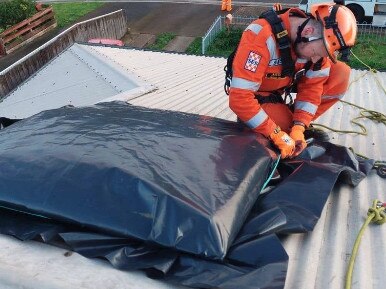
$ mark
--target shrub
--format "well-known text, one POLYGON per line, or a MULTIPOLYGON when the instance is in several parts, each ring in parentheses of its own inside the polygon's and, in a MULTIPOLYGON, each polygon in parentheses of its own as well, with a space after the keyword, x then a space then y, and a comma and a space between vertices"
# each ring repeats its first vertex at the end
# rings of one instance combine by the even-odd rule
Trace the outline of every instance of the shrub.
POLYGON ((0 29, 5 29, 18 23, 30 17, 36 13, 35 1, 31 0, 7 0, 0 3, 0 29))
POLYGON ((233 51, 237 46, 240 40, 243 30, 241 29, 236 28, 229 31, 225 29, 219 32, 214 41, 209 46, 207 52, 208 55, 212 55, 219 56, 228 57, 230 53, 234 52, 233 51))

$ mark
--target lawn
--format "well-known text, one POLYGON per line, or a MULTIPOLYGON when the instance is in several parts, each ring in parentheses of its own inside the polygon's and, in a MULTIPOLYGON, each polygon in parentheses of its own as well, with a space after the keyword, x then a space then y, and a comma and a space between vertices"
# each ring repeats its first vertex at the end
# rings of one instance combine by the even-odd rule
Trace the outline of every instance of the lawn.
POLYGON ((166 47, 166 46, 170 41, 176 37, 177 36, 173 33, 166 32, 159 35, 157 37, 154 44, 148 46, 147 48, 154 50, 161 50, 166 47))
POLYGON ((357 40, 357 44, 353 47, 353 52, 355 56, 351 56, 350 66, 354 68, 366 69, 366 66, 359 61, 360 60, 364 63, 372 68, 382 71, 386 71, 386 53, 385 55, 386 47, 386 34, 381 42, 379 36, 377 39, 366 37, 367 38, 359 37, 357 40), (359 59, 359 60, 355 57, 356 55, 359 59))
MULTIPOLYGON (((361 63, 362 62, 375 69, 382 71, 386 71, 386 59, 385 55, 386 45, 386 36, 376 38, 372 38, 370 34, 365 36, 358 37, 357 42, 353 49, 353 53, 362 61, 357 60, 354 56, 351 56, 349 65, 353 68, 358 69, 368 69, 368 67, 361 63)), ((222 30, 207 49, 206 55, 227 57, 236 47, 243 31, 238 29, 234 29, 230 31, 222 30)), ((201 38, 195 40, 188 49, 187 53, 199 55, 201 54, 201 38)))
POLYGON ((58 24, 58 28, 63 28, 75 23, 80 18, 90 12, 104 5, 104 2, 72 2, 68 3, 53 3, 52 6, 54 10, 58 24))

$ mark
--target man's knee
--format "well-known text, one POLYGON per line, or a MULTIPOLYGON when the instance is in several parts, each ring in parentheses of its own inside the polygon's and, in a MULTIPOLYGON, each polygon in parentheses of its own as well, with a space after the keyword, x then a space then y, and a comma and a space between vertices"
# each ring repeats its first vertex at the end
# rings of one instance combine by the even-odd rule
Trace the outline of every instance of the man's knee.
POLYGON ((351 71, 351 69, 346 63, 339 61, 337 63, 333 65, 333 70, 337 70, 333 72, 335 73, 333 74, 341 76, 340 79, 341 77, 343 87, 345 87, 345 92, 348 88, 351 71))
POLYGON ((349 84, 350 75, 351 69, 346 63, 339 61, 335 64, 331 65, 329 78, 326 83, 323 95, 339 95, 343 94, 347 91, 349 84))

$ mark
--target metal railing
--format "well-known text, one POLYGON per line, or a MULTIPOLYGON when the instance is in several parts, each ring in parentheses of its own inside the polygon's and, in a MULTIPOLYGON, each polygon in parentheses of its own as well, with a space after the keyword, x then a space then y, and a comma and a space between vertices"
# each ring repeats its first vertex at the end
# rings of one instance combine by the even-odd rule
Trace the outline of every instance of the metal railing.
MULTIPOLYGON (((209 46, 213 41, 219 32, 226 27, 225 20, 225 16, 218 16, 205 35, 202 39, 202 54, 204 55, 207 50, 209 46)), ((233 16, 231 27, 237 27, 243 29, 247 27, 252 21, 256 19, 255 17, 249 17, 233 16)))
POLYGON ((375 44, 385 45, 386 43, 386 27, 375 27, 370 24, 358 24, 358 40, 365 42, 367 41, 371 41, 377 43, 375 44))
POLYGON ((204 55, 206 50, 208 47, 213 41, 222 28, 223 27, 221 22, 223 22, 225 18, 226 17, 220 16, 219 15, 211 26, 208 31, 202 39, 202 54, 204 55))
MULTIPOLYGON (((382 45, 386 44, 386 27, 375 27, 370 24, 358 24, 358 39, 363 42, 364 41, 371 41, 382 45)), ((225 16, 220 16, 216 18, 216 19, 202 39, 202 53, 204 56, 210 44, 212 43, 219 32, 226 27, 225 20, 225 16)), ((257 18, 249 17, 234 16, 232 22, 231 26, 240 28, 245 29, 250 23, 257 18)))

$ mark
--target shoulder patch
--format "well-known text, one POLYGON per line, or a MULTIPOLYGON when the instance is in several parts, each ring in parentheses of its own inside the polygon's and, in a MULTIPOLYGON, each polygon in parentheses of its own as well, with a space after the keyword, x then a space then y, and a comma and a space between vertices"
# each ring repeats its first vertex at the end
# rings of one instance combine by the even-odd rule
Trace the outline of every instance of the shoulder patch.
POLYGON ((249 71, 254 72, 256 72, 256 70, 260 61, 261 57, 262 56, 253 51, 250 51, 250 52, 246 61, 244 68, 249 71))

